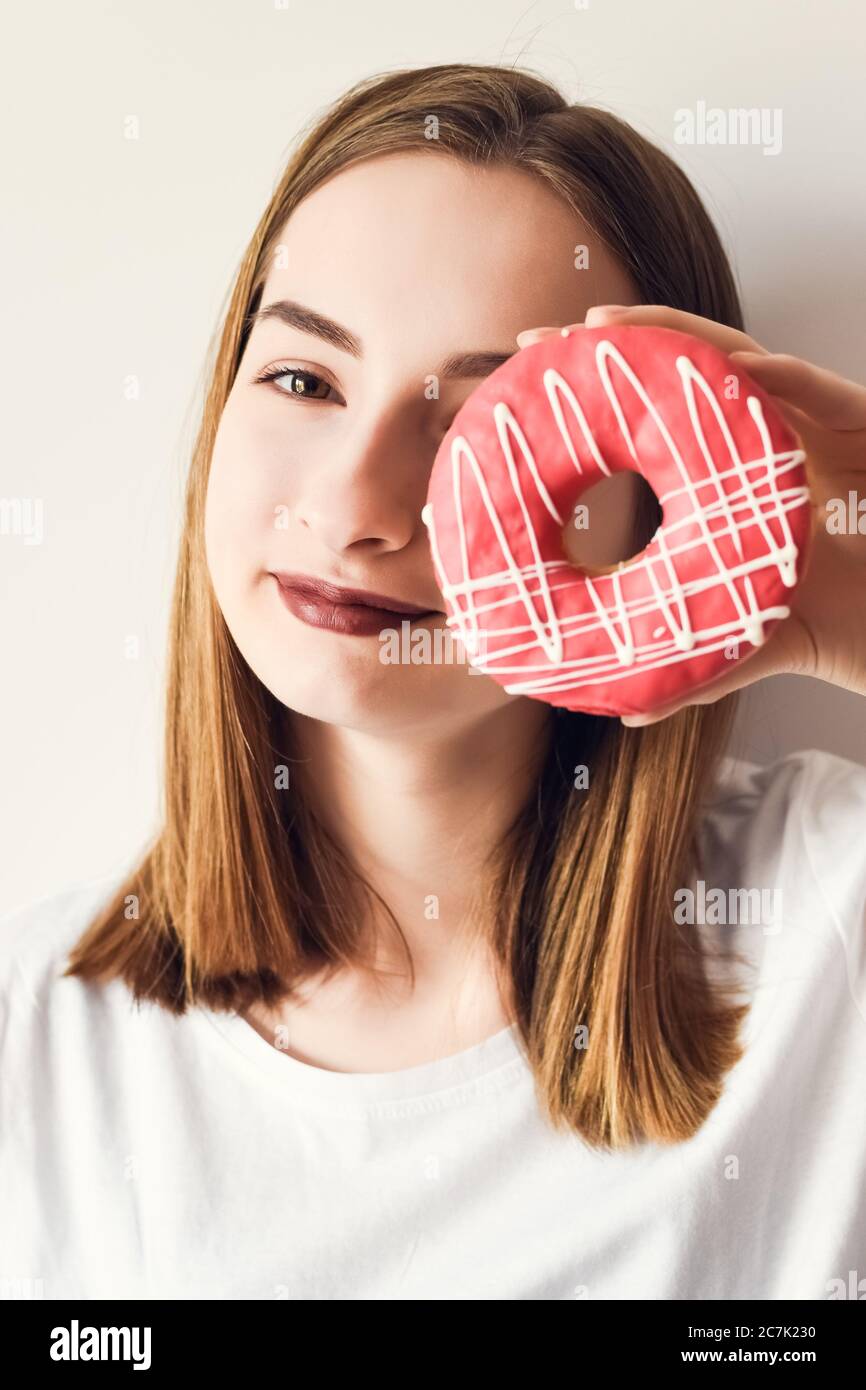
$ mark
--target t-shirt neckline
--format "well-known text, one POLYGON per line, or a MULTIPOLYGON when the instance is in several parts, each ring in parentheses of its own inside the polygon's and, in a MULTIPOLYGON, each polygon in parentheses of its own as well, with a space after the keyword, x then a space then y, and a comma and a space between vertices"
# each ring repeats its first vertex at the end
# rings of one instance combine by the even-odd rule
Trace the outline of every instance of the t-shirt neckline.
POLYGON ((473 1094, 499 1090, 529 1071, 516 1021, 467 1049, 422 1064, 387 1072, 336 1072, 308 1064, 274 1047, 236 1012, 229 1013, 200 1006, 194 1011, 237 1051, 273 1081, 298 1098, 330 1108, 377 1108, 392 1103, 412 1102, 414 1108, 431 1109, 463 1099, 473 1094))

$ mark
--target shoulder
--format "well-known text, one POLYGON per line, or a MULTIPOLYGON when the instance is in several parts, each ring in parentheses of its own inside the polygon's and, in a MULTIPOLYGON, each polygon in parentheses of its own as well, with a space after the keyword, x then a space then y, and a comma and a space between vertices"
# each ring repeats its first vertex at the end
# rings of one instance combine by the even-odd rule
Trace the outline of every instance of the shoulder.
POLYGON ((0 914, 0 993, 7 995, 19 989, 43 990, 48 982, 65 969, 67 955, 94 916, 118 886, 118 875, 109 875, 85 881, 26 903, 0 914))
POLYGON ((719 804, 740 797, 762 800, 768 795, 788 794, 793 791, 819 787, 836 798, 840 795, 845 802, 853 795, 862 801, 866 794, 866 766, 825 750, 801 749, 787 754, 767 764, 760 764, 741 757, 726 755, 721 759, 710 798, 711 804, 719 804))
POLYGON ((854 887, 859 872, 861 886, 866 888, 866 766, 820 749, 796 751, 765 765, 729 756, 722 759, 705 806, 704 824, 709 838, 726 843, 734 857, 763 861, 769 868, 782 868, 792 857, 807 855, 806 865, 819 879, 836 880, 842 860, 849 866, 848 886, 854 887))
POLYGON ((106 1007, 106 999, 118 993, 114 984, 102 989, 65 975, 70 950, 120 884, 117 874, 81 882, 0 914, 0 1068, 7 1088, 18 1065, 36 1066, 48 1049, 72 1047, 86 1019, 106 1007))
POLYGON ((728 891, 762 892, 773 897, 770 907, 776 917, 772 930, 762 922, 762 944, 776 932, 785 942, 788 961, 802 960, 803 968, 821 969, 834 959, 842 965, 854 998, 866 999, 866 766, 825 751, 813 749, 796 751, 765 765, 728 756, 722 760, 701 821, 699 836, 704 876, 728 891))

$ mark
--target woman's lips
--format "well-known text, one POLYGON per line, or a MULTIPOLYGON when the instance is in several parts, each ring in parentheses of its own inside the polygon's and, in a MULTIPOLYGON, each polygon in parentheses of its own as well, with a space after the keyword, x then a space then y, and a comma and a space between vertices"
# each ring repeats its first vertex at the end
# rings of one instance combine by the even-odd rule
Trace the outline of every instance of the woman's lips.
POLYGON ((299 588, 289 588, 277 581, 277 589, 284 604, 294 616, 309 625, 351 635, 377 635, 384 629, 400 629, 400 624, 407 621, 415 623, 440 614, 435 610, 414 614, 373 607, 365 604, 347 603, 336 603, 299 588))

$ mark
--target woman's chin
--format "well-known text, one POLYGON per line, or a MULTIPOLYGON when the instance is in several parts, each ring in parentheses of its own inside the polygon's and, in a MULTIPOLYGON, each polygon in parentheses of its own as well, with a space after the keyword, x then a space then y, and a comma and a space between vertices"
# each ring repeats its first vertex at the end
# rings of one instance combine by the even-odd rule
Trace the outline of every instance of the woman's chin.
POLYGON ((297 670, 265 684, 288 709, 333 725, 375 732, 428 727, 438 722, 445 726, 494 710, 510 698, 493 681, 469 672, 468 666, 373 665, 355 660, 315 667, 315 675, 299 679, 297 670))

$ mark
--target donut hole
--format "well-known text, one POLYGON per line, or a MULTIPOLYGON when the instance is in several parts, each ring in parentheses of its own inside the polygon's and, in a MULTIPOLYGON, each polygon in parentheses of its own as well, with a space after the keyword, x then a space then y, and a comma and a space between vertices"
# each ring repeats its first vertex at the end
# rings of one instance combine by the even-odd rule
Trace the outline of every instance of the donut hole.
POLYGON ((569 562, 590 575, 609 572, 640 554, 651 540, 662 521, 662 508, 652 488, 640 474, 627 470, 602 479, 585 490, 576 501, 574 510, 562 532, 563 551, 569 562))

